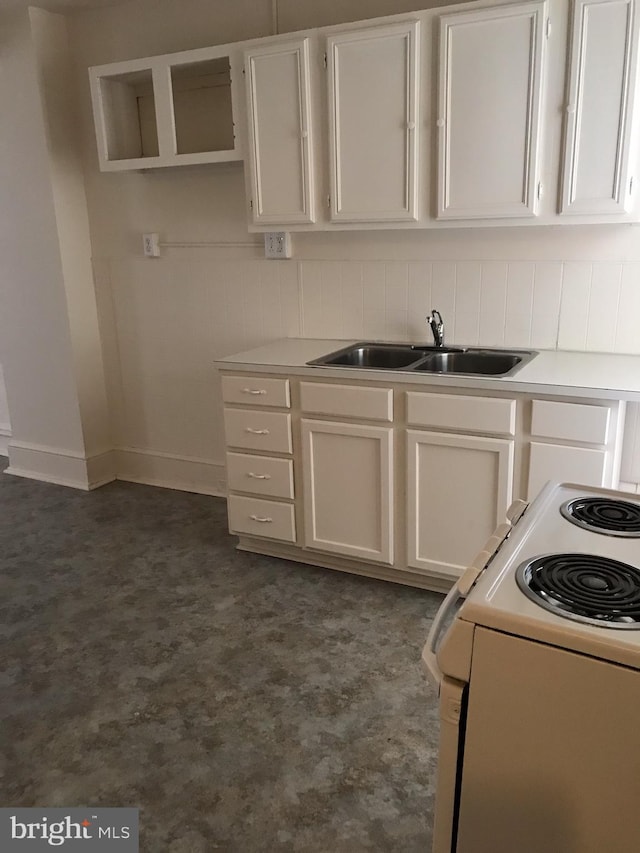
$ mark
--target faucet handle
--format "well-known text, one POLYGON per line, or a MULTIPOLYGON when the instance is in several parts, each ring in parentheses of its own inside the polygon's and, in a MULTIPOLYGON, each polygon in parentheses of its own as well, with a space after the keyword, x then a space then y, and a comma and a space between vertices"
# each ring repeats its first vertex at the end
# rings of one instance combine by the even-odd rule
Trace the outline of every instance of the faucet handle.
POLYGON ((435 346, 440 347, 444 345, 444 323, 440 312, 435 309, 431 311, 431 315, 426 317, 426 322, 430 327, 434 337, 435 346))

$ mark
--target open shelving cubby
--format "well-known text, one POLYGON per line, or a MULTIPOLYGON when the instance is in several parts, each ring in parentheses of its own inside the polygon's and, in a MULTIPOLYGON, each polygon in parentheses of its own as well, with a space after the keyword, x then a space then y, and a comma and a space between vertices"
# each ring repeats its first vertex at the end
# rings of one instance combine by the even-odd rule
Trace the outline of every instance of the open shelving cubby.
POLYGON ((89 71, 100 166, 101 171, 115 171, 241 160, 242 154, 237 139, 232 80, 233 60, 226 45, 95 67, 89 71))

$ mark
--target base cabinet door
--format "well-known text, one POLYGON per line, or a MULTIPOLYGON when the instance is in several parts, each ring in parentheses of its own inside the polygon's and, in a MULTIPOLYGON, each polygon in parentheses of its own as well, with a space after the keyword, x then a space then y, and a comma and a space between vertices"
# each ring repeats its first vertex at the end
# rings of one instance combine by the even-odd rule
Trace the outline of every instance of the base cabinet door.
POLYGON ((407 431, 407 477, 408 565, 455 578, 461 574, 502 520, 511 501, 514 459, 514 440, 506 439, 411 431, 407 431))
POLYGON ((301 424, 303 459, 303 488, 305 547, 390 565, 393 560, 393 543, 392 530, 393 508, 392 467, 393 429, 388 427, 318 421, 302 419, 301 424))
POLYGON ((607 451, 598 448, 574 447, 559 444, 531 442, 529 459, 528 500, 532 500, 548 481, 580 483, 585 486, 612 487, 613 483, 607 481, 607 451))

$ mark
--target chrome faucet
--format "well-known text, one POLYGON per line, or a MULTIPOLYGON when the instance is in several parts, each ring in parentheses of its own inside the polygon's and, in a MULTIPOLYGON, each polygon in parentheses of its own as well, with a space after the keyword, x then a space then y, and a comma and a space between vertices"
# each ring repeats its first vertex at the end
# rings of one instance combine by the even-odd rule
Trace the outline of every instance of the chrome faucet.
POLYGON ((431 315, 426 317, 426 322, 430 327, 433 334, 435 347, 444 347, 444 323, 440 312, 436 310, 432 310, 431 315))

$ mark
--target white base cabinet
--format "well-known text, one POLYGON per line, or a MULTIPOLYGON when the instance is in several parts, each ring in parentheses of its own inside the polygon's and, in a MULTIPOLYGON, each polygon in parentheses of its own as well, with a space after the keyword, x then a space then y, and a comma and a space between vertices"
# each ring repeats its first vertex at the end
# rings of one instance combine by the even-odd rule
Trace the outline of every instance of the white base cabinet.
POLYGON ((625 403, 614 401, 581 403, 546 400, 532 400, 531 415, 527 499, 532 500, 548 481, 572 482, 591 486, 616 487, 619 473, 622 429, 624 423, 625 403))
POLYGON ((432 572, 450 574, 453 580, 462 574, 480 548, 503 520, 511 502, 514 461, 514 441, 506 439, 425 432, 409 430, 407 434, 407 534, 408 548, 407 561, 410 566, 432 572))
POLYGON ((392 467, 393 431, 391 427, 328 422, 302 419, 301 424, 305 546, 351 557, 391 564, 393 560, 393 473, 392 467))
POLYGON ((411 383, 410 376, 370 382, 331 377, 310 367, 302 376, 269 375, 232 370, 221 371, 226 428, 230 531, 239 536, 239 548, 443 592, 460 576, 505 517, 513 498, 532 499, 548 479, 617 487, 626 404, 613 400, 536 398, 530 394, 466 389, 411 383))

